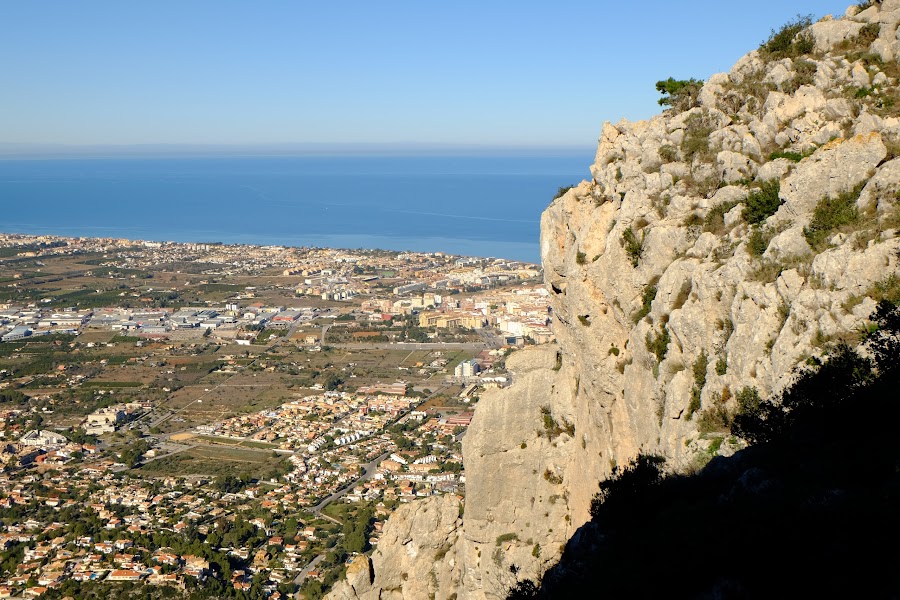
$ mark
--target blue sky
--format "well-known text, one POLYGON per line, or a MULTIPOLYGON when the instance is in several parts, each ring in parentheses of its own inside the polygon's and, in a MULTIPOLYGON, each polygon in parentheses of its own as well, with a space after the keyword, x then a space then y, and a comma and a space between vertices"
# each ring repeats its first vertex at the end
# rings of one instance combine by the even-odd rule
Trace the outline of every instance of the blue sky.
POLYGON ((603 121, 646 118, 658 111, 654 82, 667 76, 704 78, 729 68, 741 55, 757 46, 772 29, 798 14, 842 14, 848 3, 822 0, 732 2, 478 1, 431 2, 422 0, 320 2, 207 0, 136 2, 85 0, 75 2, 30 0, 2 4, 0 19, 0 143, 55 144, 452 144, 494 146, 593 146, 603 121))

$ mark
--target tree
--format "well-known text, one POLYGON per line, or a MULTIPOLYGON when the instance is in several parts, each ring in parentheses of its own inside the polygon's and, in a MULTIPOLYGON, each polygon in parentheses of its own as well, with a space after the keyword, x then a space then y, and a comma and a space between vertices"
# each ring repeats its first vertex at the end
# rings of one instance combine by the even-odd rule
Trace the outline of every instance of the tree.
POLYGON ((737 397, 742 410, 735 418, 732 428, 732 433, 752 443, 771 442, 802 436, 811 429, 826 429, 846 418, 848 411, 857 410, 858 397, 876 383, 887 386, 897 378, 900 360, 900 307, 882 301, 871 318, 875 327, 864 344, 866 355, 862 355, 844 343, 837 345, 826 362, 815 359, 808 365, 796 371, 796 380, 780 394, 764 401, 742 399, 743 390, 737 397))
POLYGON ((334 372, 330 372, 326 377, 323 386, 326 391, 333 391, 338 389, 344 382, 344 381, 338 373, 334 372))
POLYGON ((394 436, 393 435, 392 440, 400 450, 408 450, 414 447, 414 443, 410 439, 405 436, 401 434, 398 434, 394 436))
POLYGON ((143 454, 149 450, 150 446, 146 441, 140 440, 130 445, 120 453, 121 461, 130 468, 133 468, 139 464, 143 454))
POLYGON ((343 544, 346 550, 351 553, 358 553, 363 552, 367 545, 367 540, 363 531, 359 529, 355 529, 344 537, 343 544))
POLYGON ((656 83, 656 90, 664 96, 658 100, 658 105, 671 107, 678 111, 685 111, 696 106, 699 93, 702 86, 703 82, 692 78, 687 80, 677 80, 670 77, 666 80, 661 80, 656 83))
POLYGON ((665 478, 663 467, 665 459, 661 457, 641 454, 623 469, 615 468, 610 478, 600 483, 600 490, 592 500, 590 508, 591 515, 595 522, 602 521, 604 516, 612 510, 620 513, 628 511, 638 512, 642 507, 642 500, 648 496, 649 489, 660 484, 665 478))
MULTIPOLYGON (((552 199, 555 200, 563 196, 567 192, 575 186, 570 185, 568 186, 560 186, 555 194, 552 199)), ((496 305, 491 305, 491 310, 496 310, 496 305)))
POLYGON ((900 366, 898 359, 900 355, 900 308, 887 301, 881 301, 872 317, 877 329, 867 335, 866 345, 872 356, 881 377, 896 376, 900 366))
POLYGON ((322 583, 315 579, 307 579, 302 588, 302 591, 305 597, 309 600, 320 600, 323 598, 324 594, 322 583))

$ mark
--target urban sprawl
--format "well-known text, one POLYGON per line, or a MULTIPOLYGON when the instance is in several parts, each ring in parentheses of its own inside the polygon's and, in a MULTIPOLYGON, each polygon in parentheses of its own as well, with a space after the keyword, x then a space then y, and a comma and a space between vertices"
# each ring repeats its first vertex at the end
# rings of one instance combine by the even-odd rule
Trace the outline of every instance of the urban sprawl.
POLYGON ((124 597, 138 586, 143 597, 320 598, 355 557, 376 547, 385 519, 401 503, 432 494, 466 495, 461 444, 477 403, 485 391, 510 384, 504 358, 520 345, 551 342, 548 298, 538 266, 514 261, 424 253, 161 242, 0 234, 0 461, 0 597, 124 597))

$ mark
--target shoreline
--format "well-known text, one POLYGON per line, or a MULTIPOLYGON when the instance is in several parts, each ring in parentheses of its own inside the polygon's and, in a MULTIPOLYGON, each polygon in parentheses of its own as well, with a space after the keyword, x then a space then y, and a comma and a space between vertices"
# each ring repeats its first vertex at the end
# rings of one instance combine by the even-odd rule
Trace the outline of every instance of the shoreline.
MULTIPOLYGON (((220 240, 214 241, 198 239, 189 241, 149 239, 114 236, 101 236, 89 235, 79 236, 50 233, 33 233, 18 231, 0 231, 0 248, 32 245, 37 244, 48 250, 60 247, 54 243, 67 242, 66 246, 77 246, 83 243, 106 243, 120 248, 135 244, 144 248, 183 247, 201 247, 205 250, 217 248, 236 250, 244 248, 263 251, 336 252, 374 254, 437 256, 452 259, 473 259, 501 261, 540 268, 539 263, 498 256, 475 254, 463 254, 438 250, 426 251, 406 249, 402 250, 374 247, 357 247, 316 245, 266 244, 224 241, 220 240)), ((16 256, 22 258, 33 258, 41 255, 36 254, 32 256, 16 256)))

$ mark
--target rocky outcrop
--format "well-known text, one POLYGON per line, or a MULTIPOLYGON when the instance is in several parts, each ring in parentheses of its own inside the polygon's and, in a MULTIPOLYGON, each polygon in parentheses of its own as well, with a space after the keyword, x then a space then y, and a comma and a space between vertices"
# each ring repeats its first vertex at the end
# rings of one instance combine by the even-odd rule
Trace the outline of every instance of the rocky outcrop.
POLYGON ((582 477, 586 459, 581 453, 581 440, 573 425, 582 418, 575 400, 579 392, 576 374, 569 368, 563 369, 555 345, 513 354, 507 361, 508 369, 520 384, 508 390, 491 392, 482 398, 464 441, 464 456, 469 456, 473 469, 467 469, 467 487, 465 525, 459 548, 464 565, 462 588, 474 591, 470 597, 503 597, 519 576, 533 577, 543 571, 574 531, 578 522, 586 518, 585 506, 576 500, 582 486, 595 486, 582 477), (574 507, 581 504, 583 514, 574 515, 574 507))
POLYGON ((328 597, 336 600, 416 600, 427 598, 446 599, 453 595, 458 584, 459 576, 456 545, 461 524, 460 503, 454 496, 440 496, 400 507, 385 524, 381 542, 370 559, 365 556, 356 556, 348 567, 346 578, 337 584, 328 597))
POLYGON ((826 353, 832 343, 857 340, 878 297, 896 292, 900 218, 900 70, 894 57, 900 56, 900 0, 885 0, 863 10, 853 6, 842 19, 826 18, 807 29, 815 50, 804 55, 780 55, 760 50, 749 53, 728 72, 711 76, 685 111, 670 110, 647 121, 604 124, 590 178, 551 203, 541 221, 541 253, 559 345, 524 350, 507 359, 515 382, 510 388, 484 395, 464 442, 467 494, 462 525, 442 519, 420 529, 409 524, 440 505, 449 515, 453 499, 434 499, 397 511, 385 531, 409 531, 408 536, 385 537, 368 567, 353 571, 357 583, 344 583, 333 598, 501 598, 518 579, 533 579, 558 558, 563 544, 586 520, 597 482, 641 452, 663 455, 672 469, 697 469, 715 454, 732 454, 742 443, 728 434, 728 422, 748 393, 765 396, 784 387, 797 364, 826 353), (402 579, 416 565, 421 573, 434 572, 434 585, 402 579), (435 559, 441 534, 452 545, 435 566, 426 562, 435 559))

